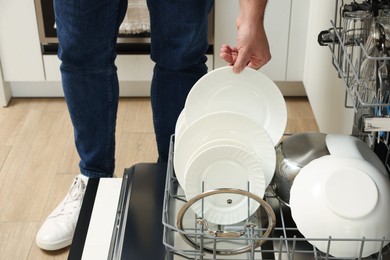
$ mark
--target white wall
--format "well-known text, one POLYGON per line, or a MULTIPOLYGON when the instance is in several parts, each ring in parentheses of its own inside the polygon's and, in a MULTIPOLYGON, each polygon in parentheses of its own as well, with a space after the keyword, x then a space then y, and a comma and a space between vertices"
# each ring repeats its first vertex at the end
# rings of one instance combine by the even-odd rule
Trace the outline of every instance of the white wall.
POLYGON ((335 0, 311 0, 309 11, 309 23, 307 35, 305 62, 305 66, 303 82, 316 119, 321 132, 328 133, 336 133, 351 134, 354 113, 352 109, 347 109, 344 107, 345 93, 345 89, 343 81, 337 77, 336 69, 331 64, 331 53, 328 47, 320 46, 317 42, 317 37, 320 31, 327 29, 331 27, 330 20, 334 19, 335 0))
POLYGON ((1 62, 0 64, 0 106, 7 106, 7 105, 10 100, 12 95, 11 90, 9 86, 6 82, 4 82, 1 65, 1 62))
POLYGON ((12 1, 0 0, 0 56, 2 67, 4 81, 45 81, 42 57, 39 40, 39 36, 35 11, 34 1, 30 0, 22 0, 12 1))
MULTIPOLYGON (((265 28, 270 46, 272 58, 260 71, 275 81, 275 82, 285 96, 299 96, 306 95, 302 82, 303 76, 306 37, 308 12, 309 4, 310 0, 273 0, 268 2, 265 15, 265 28)), ((214 43, 216 55, 214 57, 214 69, 227 65, 219 56, 219 49, 222 44, 236 45, 236 19, 239 13, 239 1, 235 0, 215 0, 215 34, 214 43)))

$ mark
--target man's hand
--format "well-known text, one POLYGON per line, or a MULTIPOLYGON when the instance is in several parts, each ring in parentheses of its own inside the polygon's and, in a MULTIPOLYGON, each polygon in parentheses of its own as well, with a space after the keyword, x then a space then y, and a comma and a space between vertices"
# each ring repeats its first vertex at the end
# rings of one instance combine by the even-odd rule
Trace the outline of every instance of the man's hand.
POLYGON ((224 59, 228 64, 233 66, 233 70, 235 73, 239 73, 247 66, 256 69, 258 69, 267 63, 271 58, 270 50, 263 23, 266 0, 240 0, 240 14, 237 20, 237 29, 238 27, 236 47, 232 47, 226 44, 221 47, 220 52, 220 57, 224 59))

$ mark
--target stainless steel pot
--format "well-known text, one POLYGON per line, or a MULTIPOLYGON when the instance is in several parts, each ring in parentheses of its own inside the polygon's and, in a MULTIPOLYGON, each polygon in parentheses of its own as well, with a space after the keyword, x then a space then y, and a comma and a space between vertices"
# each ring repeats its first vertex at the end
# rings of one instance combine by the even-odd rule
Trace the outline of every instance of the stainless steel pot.
POLYGON ((271 186, 276 197, 285 204, 289 206, 290 190, 294 180, 297 175, 303 167, 313 160, 329 154, 329 152, 326 146, 326 134, 320 133, 301 133, 290 136, 276 147, 276 170, 272 181, 271 186))

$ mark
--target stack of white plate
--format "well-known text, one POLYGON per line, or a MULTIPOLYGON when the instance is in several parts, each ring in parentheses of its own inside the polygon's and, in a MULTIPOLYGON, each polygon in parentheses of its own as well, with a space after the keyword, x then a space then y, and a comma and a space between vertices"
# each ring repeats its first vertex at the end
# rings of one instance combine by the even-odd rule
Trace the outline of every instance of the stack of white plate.
MULTIPOLYGON (((234 74, 231 67, 224 67, 210 72, 200 79, 193 87, 186 100, 185 107, 178 118, 175 131, 174 160, 174 167, 176 176, 188 199, 209 190, 221 188, 235 188, 248 191, 262 197, 274 174, 276 159, 274 148, 281 138, 285 130, 287 119, 287 111, 284 99, 280 91, 274 82, 261 73, 253 69, 247 68, 239 74, 234 74)), ((211 222, 221 224, 231 224, 239 222, 245 219, 256 211, 259 205, 255 201, 248 203, 248 198, 233 194, 226 194, 208 198, 191 206, 195 212, 211 222)))

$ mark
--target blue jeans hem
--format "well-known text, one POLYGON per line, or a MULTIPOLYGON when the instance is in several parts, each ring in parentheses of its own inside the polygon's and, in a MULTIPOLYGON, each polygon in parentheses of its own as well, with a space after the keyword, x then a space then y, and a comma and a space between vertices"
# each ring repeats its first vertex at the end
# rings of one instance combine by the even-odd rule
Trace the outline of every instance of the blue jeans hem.
POLYGON ((81 169, 80 170, 81 174, 82 174, 87 177, 92 178, 111 178, 114 176, 112 175, 108 175, 104 173, 101 173, 88 170, 84 169, 79 168, 81 169))

